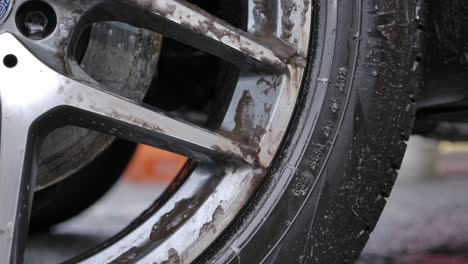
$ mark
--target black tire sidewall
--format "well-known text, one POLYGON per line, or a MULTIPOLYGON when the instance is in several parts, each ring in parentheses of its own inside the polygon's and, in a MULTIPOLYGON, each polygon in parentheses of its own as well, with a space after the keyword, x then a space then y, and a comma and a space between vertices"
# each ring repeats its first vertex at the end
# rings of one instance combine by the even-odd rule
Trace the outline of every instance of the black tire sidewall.
POLYGON ((360 253, 379 217, 396 178, 396 169, 400 166, 406 146, 404 142, 410 134, 415 112, 414 93, 417 87, 420 69, 414 71, 414 64, 420 51, 422 40, 416 31, 420 16, 416 12, 424 12, 414 0, 368 0, 338 1, 318 0, 314 7, 314 24, 309 62, 300 100, 287 137, 266 180, 255 197, 235 222, 215 244, 199 259, 200 263, 338 263, 351 262, 360 253))

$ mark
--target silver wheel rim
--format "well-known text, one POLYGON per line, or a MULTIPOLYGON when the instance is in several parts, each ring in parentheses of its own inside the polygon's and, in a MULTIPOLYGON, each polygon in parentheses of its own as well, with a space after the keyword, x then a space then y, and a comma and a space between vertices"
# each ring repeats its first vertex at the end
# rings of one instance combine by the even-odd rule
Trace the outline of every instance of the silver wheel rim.
MULTIPOLYGON (((232 221, 255 191, 271 164, 285 134, 297 101, 305 67, 306 56, 309 45, 312 6, 309 0, 248 1, 248 31, 243 31, 184 1, 174 0, 122 0, 116 1, 100 0, 50 2, 57 15, 57 27, 51 35, 41 40, 31 41, 17 31, 13 15, 0 27, 0 58, 4 61, 0 66, 1 133, 0 144, 0 207, 4 209, 0 217, 0 263, 21 263, 27 233, 30 205, 32 201, 38 143, 51 129, 65 125, 74 125, 157 147, 187 156, 193 160, 187 168, 193 171, 176 190, 169 189, 167 199, 158 201, 125 230, 95 250, 74 260, 84 263, 106 263, 115 260, 140 261, 144 263, 162 262, 177 259, 184 263, 189 263, 199 256, 222 232, 232 221), (224 59, 241 69, 241 75, 221 126, 213 131, 178 120, 161 111, 142 106, 106 91, 98 85, 88 83, 76 72, 77 66, 72 55, 77 37, 87 24, 109 20, 114 20, 149 29, 224 59)), ((23 1, 16 1, 12 14, 16 12, 23 1)))

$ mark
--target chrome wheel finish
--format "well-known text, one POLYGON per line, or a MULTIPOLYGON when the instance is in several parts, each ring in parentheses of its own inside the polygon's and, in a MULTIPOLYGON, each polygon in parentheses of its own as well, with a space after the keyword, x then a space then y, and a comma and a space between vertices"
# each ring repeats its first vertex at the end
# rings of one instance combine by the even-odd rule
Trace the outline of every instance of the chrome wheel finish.
MULTIPOLYGON (((40 40, 31 40, 16 30, 14 19, 8 19, 0 30, 0 58, 5 61, 0 67, 1 124, 0 173, 0 263, 20 263, 27 234, 28 217, 36 176, 38 144, 42 138, 54 129, 66 125, 73 125, 164 149, 187 156, 193 161, 187 169, 194 172, 176 189, 169 189, 165 200, 156 203, 128 228, 95 251, 74 260, 86 263, 105 263, 115 260, 140 260, 144 263, 178 259, 187 264, 204 251, 234 218, 251 196, 269 168, 285 134, 295 106, 304 73, 305 59, 309 44, 311 4, 309 0, 253 1, 248 3, 249 17, 247 31, 243 31, 184 1, 174 0, 81 0, 49 3, 57 13, 57 27, 50 36, 40 40), (123 22, 157 32, 228 61, 240 69, 240 78, 222 124, 214 131, 179 120, 166 113, 134 102, 108 91, 86 78, 78 68, 74 55, 79 36, 88 24, 109 20, 123 22), (9 62, 12 58, 17 60, 16 65, 9 62)), ((15 5, 13 12, 19 8, 15 5)))

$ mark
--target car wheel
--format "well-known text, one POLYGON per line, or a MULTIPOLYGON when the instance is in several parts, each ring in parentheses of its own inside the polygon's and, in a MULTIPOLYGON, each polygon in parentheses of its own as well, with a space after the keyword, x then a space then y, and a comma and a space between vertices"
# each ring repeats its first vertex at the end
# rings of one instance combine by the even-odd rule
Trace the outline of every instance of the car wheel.
MULTIPOLYGON (((85 263, 285 263, 340 263, 354 260, 365 244, 382 210, 396 177, 412 127, 415 111, 414 96, 419 85, 422 63, 424 4, 414 0, 314 0, 242 1, 230 5, 227 13, 207 12, 210 1, 194 1, 206 10, 184 1, 97 0, 91 1, 58 1, 40 2, 52 9, 42 14, 55 17, 57 26, 51 30, 46 26, 34 34, 16 26, 23 1, 16 2, 11 15, 0 28, 1 87, 2 131, 0 142, 0 199, 3 212, 0 216, 0 263, 21 263, 28 231, 29 217, 37 171, 37 155, 41 140, 56 128, 73 125, 137 143, 142 143, 187 156, 190 160, 161 197, 123 231, 101 245, 69 261, 85 263), (121 96, 86 77, 77 63, 78 42, 87 26, 103 21, 116 21, 151 30, 196 49, 193 60, 202 53, 214 55, 221 62, 199 69, 200 73, 212 73, 220 79, 210 99, 198 110, 205 117, 196 121, 187 114, 158 105, 149 105, 121 96)), ((171 76, 176 84, 181 74, 173 71, 171 76)), ((224 0, 217 3, 222 11, 224 0)))

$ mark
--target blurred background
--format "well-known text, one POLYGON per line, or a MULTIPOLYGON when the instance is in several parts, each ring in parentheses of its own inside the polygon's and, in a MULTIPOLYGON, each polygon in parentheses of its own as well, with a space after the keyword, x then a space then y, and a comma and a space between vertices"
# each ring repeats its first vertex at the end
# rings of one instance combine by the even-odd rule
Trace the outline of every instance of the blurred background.
MULTIPOLYGON (((410 139, 406 156, 396 184, 383 214, 358 262, 362 264, 391 264, 421 263, 428 264, 468 263, 468 142, 449 143, 415 136, 410 139)), ((140 145, 123 177, 110 192, 96 204, 78 216, 53 228, 48 234, 39 234, 30 240, 26 254, 27 263, 44 263, 45 259, 60 262, 101 242, 118 232, 146 209, 164 190, 186 162, 187 158, 146 146, 140 145), (74 246, 68 246, 71 240, 74 246)))
POLYGON ((408 144, 408 149, 398 179, 381 217, 364 250, 358 263, 381 264, 385 263, 406 264, 414 263, 429 264, 468 264, 468 142, 442 142, 413 135, 408 144))

